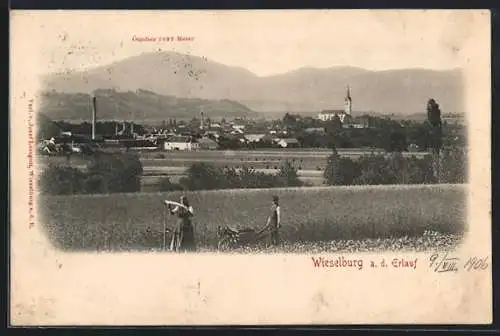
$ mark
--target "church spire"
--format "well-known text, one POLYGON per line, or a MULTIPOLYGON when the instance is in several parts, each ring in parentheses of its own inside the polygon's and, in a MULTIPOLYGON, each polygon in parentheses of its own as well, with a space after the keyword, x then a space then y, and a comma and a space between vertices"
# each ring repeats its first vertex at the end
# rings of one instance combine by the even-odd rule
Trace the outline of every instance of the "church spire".
POLYGON ((352 100, 350 92, 350 87, 348 84, 346 88, 345 106, 345 113, 349 115, 351 114, 352 110, 352 100))

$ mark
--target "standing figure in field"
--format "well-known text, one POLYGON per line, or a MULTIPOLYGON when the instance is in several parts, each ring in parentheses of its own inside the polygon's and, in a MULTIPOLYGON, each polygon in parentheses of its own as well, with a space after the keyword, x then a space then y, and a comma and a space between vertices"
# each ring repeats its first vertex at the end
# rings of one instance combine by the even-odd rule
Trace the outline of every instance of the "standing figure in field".
POLYGON ((271 245, 276 246, 279 244, 279 233, 278 229, 279 229, 281 225, 280 220, 280 211, 279 200, 278 196, 273 196, 273 203, 272 212, 270 216, 268 218, 266 226, 270 228, 270 235, 271 245))
POLYGON ((191 219, 194 214, 193 207, 189 205, 188 200, 186 196, 181 196, 180 203, 184 206, 176 206, 174 209, 169 206, 170 214, 178 216, 178 223, 174 230, 172 239, 171 244, 171 250, 176 251, 194 251, 196 248, 194 234, 194 228, 191 219))

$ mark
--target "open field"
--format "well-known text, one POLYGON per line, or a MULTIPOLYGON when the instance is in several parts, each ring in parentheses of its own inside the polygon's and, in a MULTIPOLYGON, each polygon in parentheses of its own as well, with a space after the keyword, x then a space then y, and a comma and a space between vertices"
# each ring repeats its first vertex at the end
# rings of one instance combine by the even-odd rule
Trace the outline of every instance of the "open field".
MULTIPOLYGON (((381 243, 386 238, 402 237, 393 244, 405 246, 405 238, 410 247, 423 238, 424 232, 435 232, 452 242, 464 232, 466 221, 466 185, 414 185, 410 186, 369 186, 226 190, 186 192, 195 210, 194 221, 197 239, 202 249, 209 250, 216 246, 217 238, 216 234, 217 226, 247 227, 262 228, 271 206, 271 195, 280 195, 283 221, 282 236, 289 246, 308 246, 315 244, 327 249, 334 249, 346 245, 341 241, 351 241, 351 246, 357 240, 378 239, 381 243)), ((46 230, 50 239, 57 247, 67 250, 135 250, 143 251, 161 248, 163 240, 164 210, 161 201, 165 199, 178 200, 180 192, 166 193, 140 193, 100 195, 54 196, 41 196, 39 200, 39 220, 46 230)), ((166 217, 168 227, 175 225, 175 217, 166 217)), ((445 245, 437 243, 426 248, 439 248, 445 245)))
MULTIPOLYGON (((142 151, 138 152, 140 159, 144 166, 172 166, 176 167, 181 166, 188 166, 192 163, 197 162, 204 162, 231 166, 240 165, 255 166, 255 168, 273 168, 274 165, 278 165, 285 160, 289 160, 293 162, 298 166, 302 166, 303 170, 322 168, 326 165, 327 159, 332 150, 313 149, 315 150, 293 149, 267 149, 265 150, 246 150, 228 151, 212 150, 188 151, 142 151)), ((360 149, 338 149, 339 155, 355 159, 363 155, 370 155, 372 152, 360 149)), ((60 163, 66 162, 66 157, 59 157, 37 156, 37 164, 60 163)), ((74 156, 70 158, 73 165, 86 164, 86 159, 78 156, 74 156)), ((428 154, 427 152, 404 152, 402 156, 414 156, 421 158, 428 154)), ((387 154, 383 151, 378 150, 373 152, 375 154, 387 154)))

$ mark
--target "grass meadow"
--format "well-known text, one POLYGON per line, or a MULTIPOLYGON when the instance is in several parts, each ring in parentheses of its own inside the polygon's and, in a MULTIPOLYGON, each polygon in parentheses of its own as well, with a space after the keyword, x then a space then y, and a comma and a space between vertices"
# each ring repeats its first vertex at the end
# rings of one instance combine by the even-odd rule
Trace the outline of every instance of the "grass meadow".
MULTIPOLYGON (((263 228, 270 212, 272 195, 280 196, 282 216, 282 234, 285 252, 308 252, 313 248, 336 250, 343 246, 347 249, 356 247, 356 242, 364 241, 364 247, 378 244, 387 249, 397 248, 394 244, 417 244, 421 239, 433 240, 437 235, 453 241, 465 231, 467 210, 466 185, 401 185, 397 186, 365 186, 264 189, 246 189, 186 192, 195 213, 194 221, 196 237, 200 250, 212 251, 217 245, 217 226, 263 228), (394 243, 393 238, 400 239, 394 243)), ((165 214, 162 200, 179 200, 180 192, 162 193, 138 193, 101 195, 39 196, 39 219, 54 246, 69 251, 101 251, 106 250, 121 251, 144 251, 161 249, 163 242, 163 225, 165 217, 167 228, 175 225, 176 218, 165 214)), ((435 248, 442 243, 437 242, 428 248, 435 248)))

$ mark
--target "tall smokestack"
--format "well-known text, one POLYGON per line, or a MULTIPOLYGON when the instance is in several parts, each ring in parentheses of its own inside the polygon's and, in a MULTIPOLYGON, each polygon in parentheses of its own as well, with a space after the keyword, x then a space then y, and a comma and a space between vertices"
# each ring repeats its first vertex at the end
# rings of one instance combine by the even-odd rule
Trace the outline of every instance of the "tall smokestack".
POLYGON ((95 140, 96 136, 96 127, 97 117, 96 102, 96 98, 93 94, 92 97, 92 140, 95 140))
POLYGON ((199 127, 203 130, 205 125, 204 124, 205 120, 204 119, 204 115, 203 108, 202 106, 201 115, 201 127, 199 127))

